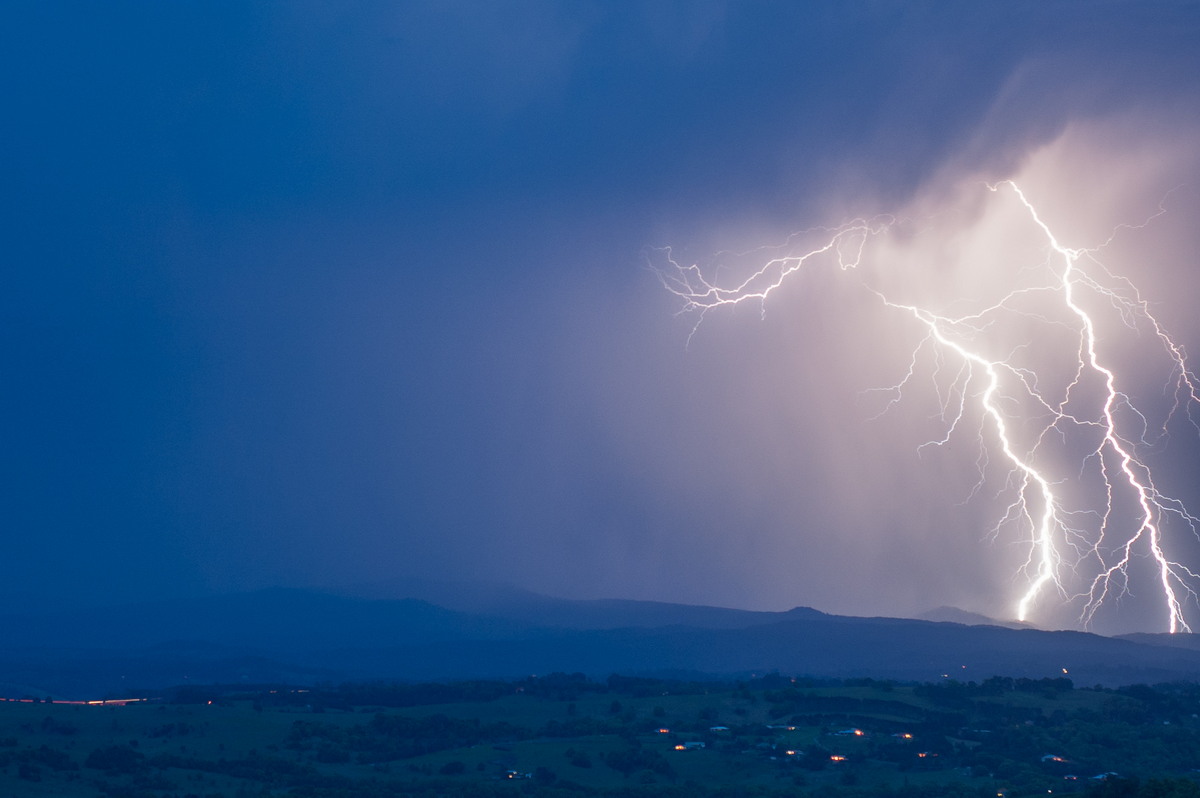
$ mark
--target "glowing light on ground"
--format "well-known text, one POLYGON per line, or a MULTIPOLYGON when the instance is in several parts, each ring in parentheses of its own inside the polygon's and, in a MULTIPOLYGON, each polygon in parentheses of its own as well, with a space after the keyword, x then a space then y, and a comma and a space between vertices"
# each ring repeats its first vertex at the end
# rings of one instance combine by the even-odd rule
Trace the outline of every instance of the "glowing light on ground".
POLYGON ((1080 624, 1086 629, 1102 606, 1131 594, 1135 576, 1148 565, 1164 628, 1172 632, 1191 631, 1184 609, 1196 603, 1200 576, 1172 552, 1197 535, 1198 520, 1182 501, 1161 491, 1146 453, 1166 436, 1168 424, 1177 416, 1193 422, 1191 413, 1200 403, 1199 382, 1189 368, 1184 347, 1168 333, 1132 282, 1110 270, 1102 257, 1116 235, 1087 248, 1064 245, 1030 198, 1012 181, 979 188, 994 195, 988 202, 1013 202, 1044 260, 1032 264, 1015 257, 1003 267, 1024 274, 1023 280, 991 302, 977 303, 916 303, 876 284, 861 269, 874 241, 885 240, 900 223, 890 216, 854 220, 838 227, 799 234, 726 283, 698 265, 677 263, 670 249, 651 250, 648 257, 663 286, 682 301, 681 313, 695 318, 688 345, 710 312, 755 303, 765 314, 768 299, 801 271, 831 264, 853 276, 896 320, 898 337, 916 328, 915 342, 896 384, 875 391, 886 398, 885 414, 923 385, 931 387, 939 404, 940 433, 921 447, 943 447, 963 436, 975 441, 976 494, 990 484, 1003 510, 988 533, 993 539, 1018 542, 1025 550, 1013 615, 1024 622, 1053 597, 1077 607, 1080 624), (1159 426, 1133 400, 1137 388, 1125 362, 1108 352, 1125 336, 1154 340, 1168 372, 1164 394, 1171 405, 1159 426), (1001 479, 988 475, 994 462, 1008 464, 1001 479))

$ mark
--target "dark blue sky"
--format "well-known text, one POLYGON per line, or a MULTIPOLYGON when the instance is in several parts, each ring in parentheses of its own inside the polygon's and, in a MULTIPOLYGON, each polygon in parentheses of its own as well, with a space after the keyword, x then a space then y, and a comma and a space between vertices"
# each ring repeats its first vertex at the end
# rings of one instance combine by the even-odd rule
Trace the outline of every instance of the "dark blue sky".
POLYGON ((926 185, 960 173, 1004 177, 1066 130, 1120 119, 1131 138, 1188 140, 1200 113, 1200 7, 1193 3, 577 2, 20 3, 6 7, 0 37, 4 291, 0 292, 0 513, 8 593, 37 605, 288 585, 347 585, 404 576, 505 581, 569 597, 622 596, 769 608, 803 604, 848 612, 910 612, 946 603, 970 604, 982 565, 895 574, 914 562, 977 562, 982 531, 972 528, 938 560, 923 531, 941 512, 903 503, 909 487, 892 484, 884 518, 845 511, 830 491, 856 468, 823 466, 831 425, 861 425, 861 415, 835 415, 847 403, 844 354, 782 348, 781 337, 827 335, 786 314, 765 329, 751 312, 685 346, 689 326, 642 261, 644 247, 671 244, 691 258, 778 240, 790 230, 904 206, 926 185), (780 383, 779 356, 805 381, 780 383))

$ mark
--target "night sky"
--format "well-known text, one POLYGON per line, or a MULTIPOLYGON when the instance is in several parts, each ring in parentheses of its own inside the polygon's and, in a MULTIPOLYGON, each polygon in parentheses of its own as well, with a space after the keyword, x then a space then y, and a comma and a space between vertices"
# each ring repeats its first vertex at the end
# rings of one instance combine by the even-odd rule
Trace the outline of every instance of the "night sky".
MULTIPOLYGON (((1012 614, 1011 544, 988 537, 987 507, 965 504, 959 464, 918 453, 907 433, 922 406, 877 419, 867 389, 895 384, 908 365, 891 344, 910 330, 879 318, 852 280, 825 266, 761 309, 710 315, 697 332, 647 264, 647 248, 668 246, 686 263, 782 241, 793 231, 883 212, 943 225, 949 208, 975 207, 982 182, 1022 175, 1080 247, 1167 208, 1151 227, 1125 231, 1120 258, 1170 331, 1200 354, 1200 320, 1194 318, 1200 208, 1200 5, 1188 2, 453 2, 14 3, 3 9, 0 264, 0 520, 9 606, 30 609, 287 586, 343 588, 401 578, 501 582, 568 598, 624 597, 766 609, 805 605, 840 613, 905 615, 948 604, 995 615, 1012 614)), ((1168 489, 1198 506, 1199 445, 1193 436, 1159 448, 1168 489)))

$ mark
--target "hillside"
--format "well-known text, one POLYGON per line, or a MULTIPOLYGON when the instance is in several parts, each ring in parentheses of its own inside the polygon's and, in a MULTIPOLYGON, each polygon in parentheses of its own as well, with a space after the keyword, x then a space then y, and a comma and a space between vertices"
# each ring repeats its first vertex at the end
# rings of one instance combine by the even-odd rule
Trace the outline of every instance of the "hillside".
POLYGON ((381 678, 412 680, 522 677, 532 673, 578 672, 602 678, 608 674, 683 674, 704 678, 780 673, 833 678, 864 677, 921 681, 951 677, 978 681, 994 675, 1041 678, 1069 675, 1078 683, 1112 685, 1194 679, 1200 672, 1200 653, 1186 640, 1154 636, 1118 639, 1089 634, 919 620, 833 616, 803 607, 779 613, 630 601, 568 601, 528 595, 492 604, 490 613, 458 611, 415 598, 372 599, 299 590, 276 589, 229 596, 1 619, 7 640, 0 658, 0 689, 4 694, 85 697, 184 683, 285 682, 295 684, 381 678))

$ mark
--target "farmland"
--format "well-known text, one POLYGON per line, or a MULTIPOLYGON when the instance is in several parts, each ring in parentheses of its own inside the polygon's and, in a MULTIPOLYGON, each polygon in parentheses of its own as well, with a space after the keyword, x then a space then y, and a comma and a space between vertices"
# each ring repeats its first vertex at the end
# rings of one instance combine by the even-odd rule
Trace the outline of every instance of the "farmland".
POLYGON ((1200 687, 1191 684, 1080 689, 1064 679, 989 679, 981 683, 905 684, 870 680, 822 681, 771 676, 734 682, 712 682, 554 674, 513 682, 483 681, 436 684, 364 683, 302 688, 282 686, 194 687, 164 691, 131 703, 83 704, 28 699, 0 701, 0 794, 15 796, 103 796, 237 798, 244 796, 603 796, 971 796, 1071 794, 1117 796, 1200 796, 1192 775, 1200 765, 1200 687))

